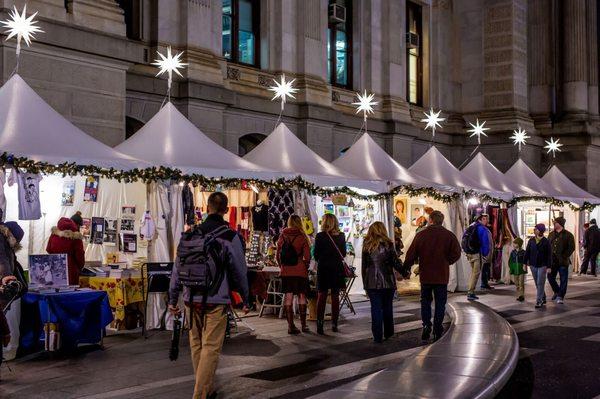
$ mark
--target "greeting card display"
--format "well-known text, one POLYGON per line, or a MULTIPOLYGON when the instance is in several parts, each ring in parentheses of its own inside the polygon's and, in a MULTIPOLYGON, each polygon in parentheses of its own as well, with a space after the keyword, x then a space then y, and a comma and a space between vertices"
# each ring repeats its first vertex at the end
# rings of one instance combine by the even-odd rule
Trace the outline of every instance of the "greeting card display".
MULTIPOLYGON (((68 281, 68 260, 66 254, 43 254, 41 255, 29 255, 29 276, 31 287, 38 287, 49 286, 56 287, 63 287, 72 283, 68 281)), ((77 282, 73 282, 75 285, 77 282)))
POLYGON ((87 176, 86 178, 84 192, 84 201, 89 202, 95 202, 97 201, 99 185, 99 176, 87 176))

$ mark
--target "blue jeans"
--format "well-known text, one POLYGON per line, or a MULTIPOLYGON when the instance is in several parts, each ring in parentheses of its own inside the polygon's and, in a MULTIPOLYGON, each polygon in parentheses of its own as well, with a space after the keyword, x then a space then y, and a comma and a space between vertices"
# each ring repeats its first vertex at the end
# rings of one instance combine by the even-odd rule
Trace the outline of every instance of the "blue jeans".
POLYGON ((547 272, 547 267, 530 267, 532 274, 537 289, 536 302, 541 302, 546 300, 545 289, 546 278, 547 272))
POLYGON ((393 303, 394 293, 395 289, 366 289, 371 303, 371 324, 373 337, 376 342, 381 342, 384 337, 388 338, 394 335, 393 303))
POLYGON ((433 331, 435 335, 441 335, 443 332, 443 321, 445 314, 445 310, 447 299, 447 285, 443 284, 421 284, 421 312, 422 322, 424 327, 432 327, 431 317, 432 315, 431 304, 435 297, 435 311, 433 323, 433 331))
POLYGON ((552 268, 551 272, 548 277, 548 280, 554 292, 559 298, 564 299, 567 290, 568 278, 568 267, 565 266, 561 266, 557 268, 552 268), (560 285, 556 282, 557 273, 560 277, 560 285))

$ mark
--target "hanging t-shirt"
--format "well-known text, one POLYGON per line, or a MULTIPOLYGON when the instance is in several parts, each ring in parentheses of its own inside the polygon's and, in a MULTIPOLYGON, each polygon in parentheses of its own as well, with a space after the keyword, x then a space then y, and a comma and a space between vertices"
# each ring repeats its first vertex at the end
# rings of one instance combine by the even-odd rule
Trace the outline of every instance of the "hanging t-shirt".
POLYGON ((4 222, 6 213, 6 198, 4 190, 4 185, 6 181, 6 173, 4 168, 0 168, 0 222, 4 222))
POLYGON ((41 218, 41 210, 39 190, 39 184, 42 179, 41 175, 30 173, 23 173, 17 172, 16 176, 18 187, 19 209, 19 220, 37 220, 41 218))
POLYGON ((258 231, 265 232, 269 230, 268 221, 268 206, 263 204, 264 205, 258 205, 252 208, 252 223, 254 231, 258 231))

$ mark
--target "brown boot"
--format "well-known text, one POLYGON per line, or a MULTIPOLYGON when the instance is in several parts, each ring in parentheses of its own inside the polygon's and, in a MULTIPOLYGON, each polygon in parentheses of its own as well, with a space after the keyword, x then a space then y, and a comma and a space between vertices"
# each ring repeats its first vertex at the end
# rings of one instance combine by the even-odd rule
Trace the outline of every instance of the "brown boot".
POLYGON ((295 326, 294 321, 294 316, 293 309, 292 305, 285 305, 284 307, 286 314, 288 325, 288 334, 296 335, 300 333, 300 330, 295 326))
POLYGON ((306 322, 307 318, 307 305, 305 304, 299 304, 299 310, 301 322, 301 329, 303 333, 307 333, 311 331, 308 327, 306 322))

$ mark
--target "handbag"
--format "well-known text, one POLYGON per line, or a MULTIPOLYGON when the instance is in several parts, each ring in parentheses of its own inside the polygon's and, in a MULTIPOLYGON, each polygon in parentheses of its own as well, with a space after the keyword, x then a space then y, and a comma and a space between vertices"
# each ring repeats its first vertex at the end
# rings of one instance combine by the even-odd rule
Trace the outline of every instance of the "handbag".
POLYGON ((356 277, 354 270, 347 263, 344 257, 333 239, 329 233, 326 233, 332 243, 334 247, 337 251, 341 258, 343 266, 343 276, 346 278, 352 278, 356 277))

